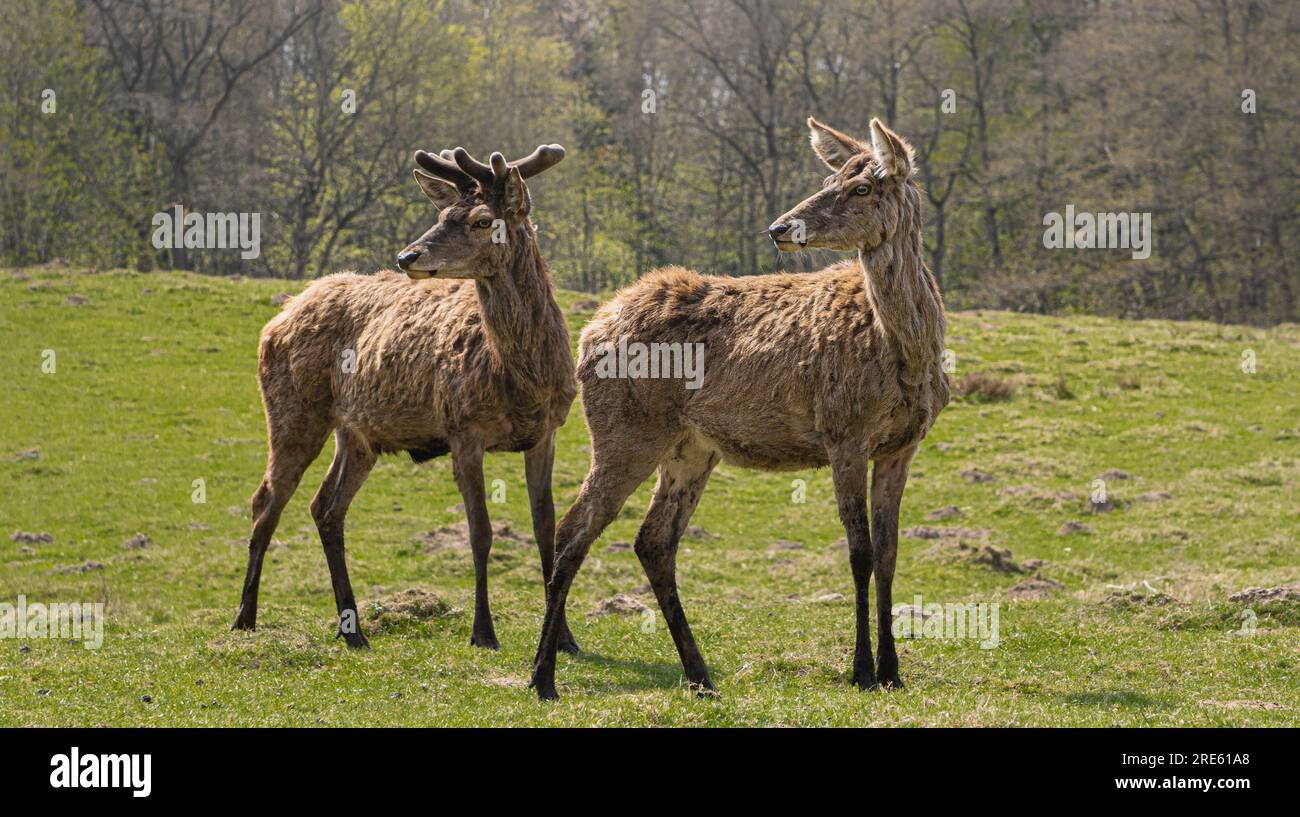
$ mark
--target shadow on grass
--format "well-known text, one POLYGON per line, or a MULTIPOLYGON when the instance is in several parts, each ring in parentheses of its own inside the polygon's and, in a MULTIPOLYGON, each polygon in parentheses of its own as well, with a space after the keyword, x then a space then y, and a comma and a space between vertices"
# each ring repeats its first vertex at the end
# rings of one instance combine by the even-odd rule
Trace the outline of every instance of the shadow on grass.
POLYGON ((590 652, 585 650, 568 658, 597 668, 613 670, 618 674, 618 678, 591 681, 590 686, 593 690, 606 691, 640 691, 652 689, 675 689, 685 686, 685 677, 680 663, 658 662, 613 658, 590 652))
POLYGON ((1137 711, 1153 709, 1168 709, 1173 706, 1170 702, 1129 690, 1113 690, 1076 693, 1072 693, 1061 696, 1067 704, 1101 707, 1117 707, 1128 710, 1137 711))

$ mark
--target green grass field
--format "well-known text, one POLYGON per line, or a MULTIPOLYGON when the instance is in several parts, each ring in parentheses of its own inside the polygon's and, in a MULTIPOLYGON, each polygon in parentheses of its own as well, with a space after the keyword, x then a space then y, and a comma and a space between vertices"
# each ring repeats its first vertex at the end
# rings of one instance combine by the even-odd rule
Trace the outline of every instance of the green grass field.
MULTIPOLYGON (((682 599, 722 697, 703 701, 688 693, 662 617, 589 614, 618 593, 656 607, 629 543, 649 500, 648 482, 593 548, 570 596, 570 620, 584 653, 559 658, 560 703, 541 704, 526 686, 543 610, 538 557, 532 544, 500 536, 492 553, 490 578, 500 653, 469 646, 473 565, 455 531, 429 535, 462 519, 447 457, 418 467, 403 457, 385 457, 351 507, 348 546, 351 572, 373 650, 357 653, 337 641, 328 569, 306 507, 328 464, 330 443, 286 510, 264 570, 258 632, 232 632, 250 525, 249 500, 265 464, 265 432, 255 378, 257 336, 277 293, 299 291, 301 282, 211 279, 193 275, 32 269, 0 271, 0 359, 7 385, 0 411, 0 602, 104 601, 105 643, 95 651, 68 640, 0 639, 0 725, 1297 725, 1300 721, 1300 597, 1232 601, 1238 591, 1300 583, 1300 329, 973 312, 952 314, 948 342, 956 357, 956 380, 980 372, 1016 388, 1009 400, 954 399, 920 450, 904 503, 895 602, 999 604, 999 645, 985 650, 971 637, 900 640, 904 692, 863 693, 847 685, 853 635, 852 584, 828 470, 770 475, 723 466, 714 475, 678 557, 682 599), (1102 477, 1113 511, 1095 514, 1088 501, 1102 477), (49 534, 52 541, 16 541, 18 531, 49 534), (1255 373, 1241 371, 1244 351, 1254 351, 1255 373), (143 548, 125 544, 139 532, 150 540, 143 548), (192 501, 199 478, 207 501, 192 501)), ((485 468, 505 499, 490 506, 494 521, 529 533, 522 455, 492 455, 485 468)), ((587 434, 577 404, 559 442, 555 492, 562 511, 571 502, 588 466, 587 434)), ((572 339, 591 312, 570 310, 572 339)), ((583 296, 562 293, 566 309, 583 296)))

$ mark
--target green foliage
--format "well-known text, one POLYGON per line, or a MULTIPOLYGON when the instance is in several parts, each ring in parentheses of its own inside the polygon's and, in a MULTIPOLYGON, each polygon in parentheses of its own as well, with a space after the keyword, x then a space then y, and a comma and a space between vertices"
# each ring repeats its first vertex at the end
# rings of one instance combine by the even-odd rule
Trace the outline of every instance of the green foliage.
POLYGON ((0 75, 6 78, 0 89, 0 253, 9 263, 30 263, 60 258, 86 265, 112 266, 148 264, 148 254, 139 240, 148 222, 148 195, 154 184, 154 166, 137 136, 111 109, 112 99, 103 80, 105 66, 100 54, 84 44, 74 0, 16 0, 0 5, 0 75))

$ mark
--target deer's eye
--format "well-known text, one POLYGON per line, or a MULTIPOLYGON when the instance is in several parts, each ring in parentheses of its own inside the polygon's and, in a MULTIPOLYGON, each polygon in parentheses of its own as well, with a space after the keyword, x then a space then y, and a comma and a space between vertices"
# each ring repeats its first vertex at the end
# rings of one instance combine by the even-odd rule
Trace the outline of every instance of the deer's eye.
POLYGON ((491 226, 493 222, 492 218, 484 217, 477 220, 472 225, 477 228, 487 228, 491 226))
POLYGON ((870 193, 871 189, 870 185, 863 184, 856 187, 854 193, 861 196, 867 195, 870 193))

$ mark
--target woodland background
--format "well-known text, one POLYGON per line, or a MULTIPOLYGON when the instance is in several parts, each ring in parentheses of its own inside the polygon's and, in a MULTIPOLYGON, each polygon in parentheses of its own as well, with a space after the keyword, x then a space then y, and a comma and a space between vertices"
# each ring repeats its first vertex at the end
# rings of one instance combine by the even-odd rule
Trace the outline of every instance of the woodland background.
POLYGON ((806 115, 859 135, 876 115, 914 142, 926 197, 926 251, 950 306, 1268 323, 1300 320, 1298 249, 1300 134, 1295 90, 1300 79, 1300 5, 1290 0, 777 0, 367 0, 1 0, 0 5, 0 264, 19 266, 63 260, 97 267, 180 268, 213 274, 305 278, 346 268, 381 269, 435 217, 410 177, 412 151, 464 145, 481 158, 496 149, 515 159, 543 141, 564 143, 570 158, 531 185, 543 247, 559 285, 589 292, 610 290, 657 266, 678 263, 722 275, 818 268, 830 254, 777 255, 760 230, 816 187, 825 173, 807 146, 806 115), (197 211, 262 213, 262 255, 244 262, 236 251, 158 251, 150 243, 152 216, 177 202, 197 211), (1151 259, 1134 261, 1127 250, 1044 250, 1042 218, 1071 204, 1081 211, 1151 211, 1156 237, 1151 259), (55 112, 42 112, 44 90, 54 90, 55 112), (1243 113, 1243 90, 1253 90, 1255 113, 1243 113))

